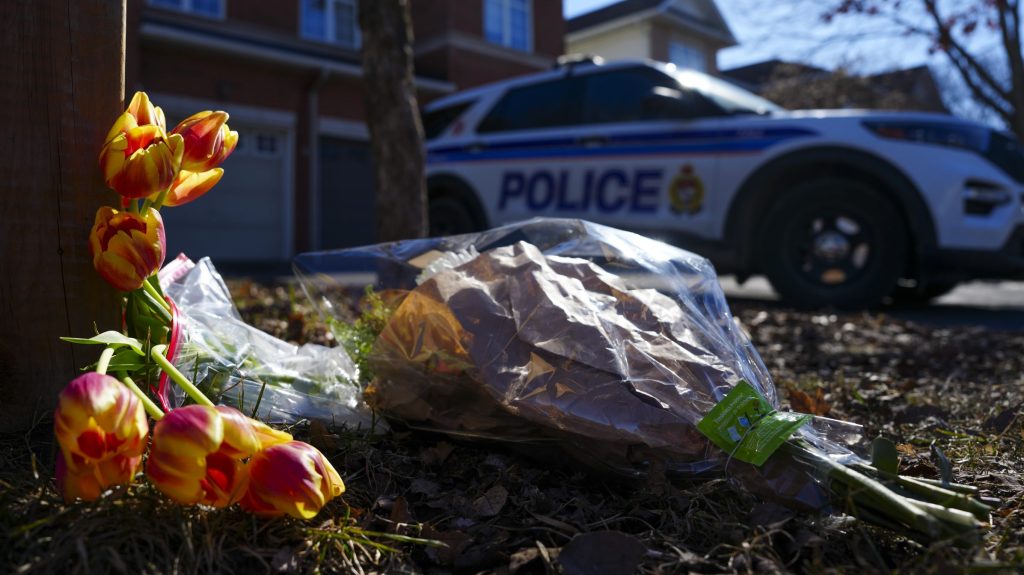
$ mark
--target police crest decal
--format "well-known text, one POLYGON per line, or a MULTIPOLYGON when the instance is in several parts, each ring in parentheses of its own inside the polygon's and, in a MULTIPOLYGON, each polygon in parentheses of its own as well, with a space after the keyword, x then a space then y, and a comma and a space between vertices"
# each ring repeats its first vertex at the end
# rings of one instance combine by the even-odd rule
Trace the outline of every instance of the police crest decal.
POLYGON ((692 215, 697 213, 702 209, 705 194, 704 185, 700 177, 696 175, 692 164, 685 164, 669 185, 669 199, 671 211, 675 213, 692 215))

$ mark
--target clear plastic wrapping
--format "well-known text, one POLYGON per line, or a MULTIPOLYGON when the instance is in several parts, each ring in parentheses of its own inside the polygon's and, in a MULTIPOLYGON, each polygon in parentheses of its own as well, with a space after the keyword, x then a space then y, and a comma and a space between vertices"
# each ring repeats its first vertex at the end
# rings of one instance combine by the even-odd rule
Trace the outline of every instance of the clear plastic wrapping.
MULTIPOLYGON (((528 444, 535 454, 555 448, 594 468, 637 477, 655 466, 689 478, 729 475, 754 491, 799 506, 822 508, 828 501, 820 479, 798 461, 774 456, 760 468, 732 459, 699 432, 695 424, 741 380, 749 382, 777 409, 779 400, 767 369, 745 333, 733 319, 710 262, 700 256, 638 235, 578 220, 537 219, 484 232, 447 238, 406 241, 363 248, 299 255, 294 264, 302 285, 324 313, 331 315, 359 278, 381 290, 404 290, 369 359, 376 376, 366 390, 366 401, 383 415, 413 426, 464 436, 528 444)), ((797 432, 831 457, 841 461, 856 457, 847 449, 859 436, 857 426, 823 419, 797 432)))
MULTIPOLYGON (((256 416, 267 422, 292 423, 304 418, 318 419, 355 427, 369 428, 373 415, 361 401, 358 372, 344 349, 313 344, 297 346, 274 337, 244 322, 238 314, 227 286, 207 257, 194 264, 182 256, 161 270, 161 286, 176 305, 181 326, 181 339, 172 351, 172 363, 215 400, 237 407, 250 415, 258 404, 256 416)), ((169 398, 174 407, 184 402, 184 392, 176 386, 170 386, 173 397, 169 398)))

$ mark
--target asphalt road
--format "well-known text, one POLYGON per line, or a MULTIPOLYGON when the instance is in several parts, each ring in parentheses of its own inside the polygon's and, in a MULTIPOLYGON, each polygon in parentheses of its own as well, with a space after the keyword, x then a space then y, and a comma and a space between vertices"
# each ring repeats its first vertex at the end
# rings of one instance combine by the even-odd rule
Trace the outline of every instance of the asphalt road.
MULTIPOLYGON (((998 330, 1024 331, 1024 282, 975 282, 964 284, 928 305, 918 306, 894 306, 883 308, 882 312, 897 318, 938 326, 955 326, 978 325, 998 330)), ((741 286, 730 276, 723 276, 720 281, 728 299, 763 302, 767 305, 779 305, 777 296, 763 277, 753 277, 741 286)))

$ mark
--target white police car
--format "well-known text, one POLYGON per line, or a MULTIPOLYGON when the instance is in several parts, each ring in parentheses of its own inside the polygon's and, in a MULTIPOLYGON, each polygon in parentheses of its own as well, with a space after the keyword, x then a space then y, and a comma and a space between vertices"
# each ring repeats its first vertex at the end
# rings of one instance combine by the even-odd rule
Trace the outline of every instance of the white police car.
POLYGON ((436 235, 467 232, 535 216, 577 217, 649 234, 707 256, 722 273, 734 273, 741 278, 763 272, 785 299, 801 304, 852 307, 875 304, 891 294, 931 298, 967 278, 1014 276, 1024 270, 1024 216, 1021 205, 1024 182, 1024 156, 1014 138, 975 123, 944 115, 903 112, 835 111, 788 112, 767 101, 710 76, 648 61, 608 63, 584 59, 541 73, 484 86, 433 102, 424 112, 431 231, 436 235))

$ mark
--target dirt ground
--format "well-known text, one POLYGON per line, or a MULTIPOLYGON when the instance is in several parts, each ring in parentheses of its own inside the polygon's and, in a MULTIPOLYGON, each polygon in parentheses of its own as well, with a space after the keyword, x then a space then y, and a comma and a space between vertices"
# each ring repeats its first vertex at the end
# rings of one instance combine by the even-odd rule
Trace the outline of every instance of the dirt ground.
MULTIPOLYGON (((345 480, 347 492, 309 524, 291 520, 259 521, 234 510, 185 509, 169 504, 145 484, 114 491, 99 502, 64 506, 52 485, 53 439, 45 418, 32 433, 0 441, 0 572, 231 572, 592 573, 780 573, 892 573, 1019 572, 1024 569, 1024 374, 1024 333, 969 328, 939 329, 897 320, 882 312, 845 314, 809 313, 745 302, 733 305, 733 312, 752 339, 774 377, 785 407, 862 424, 867 438, 881 434, 898 444, 902 473, 937 478, 940 468, 932 444, 950 461, 957 482, 977 485, 985 496, 1000 500, 981 543, 964 549, 943 542, 927 546, 844 517, 802 514, 758 499, 724 479, 687 483, 654 472, 642 482, 625 482, 598 476, 571 464, 534 459, 502 445, 467 442, 398 427, 386 435, 371 437, 316 424, 292 430, 327 453, 345 480)), ((237 280, 230 283, 246 321, 286 340, 333 343, 328 331, 292 288, 237 280)))

